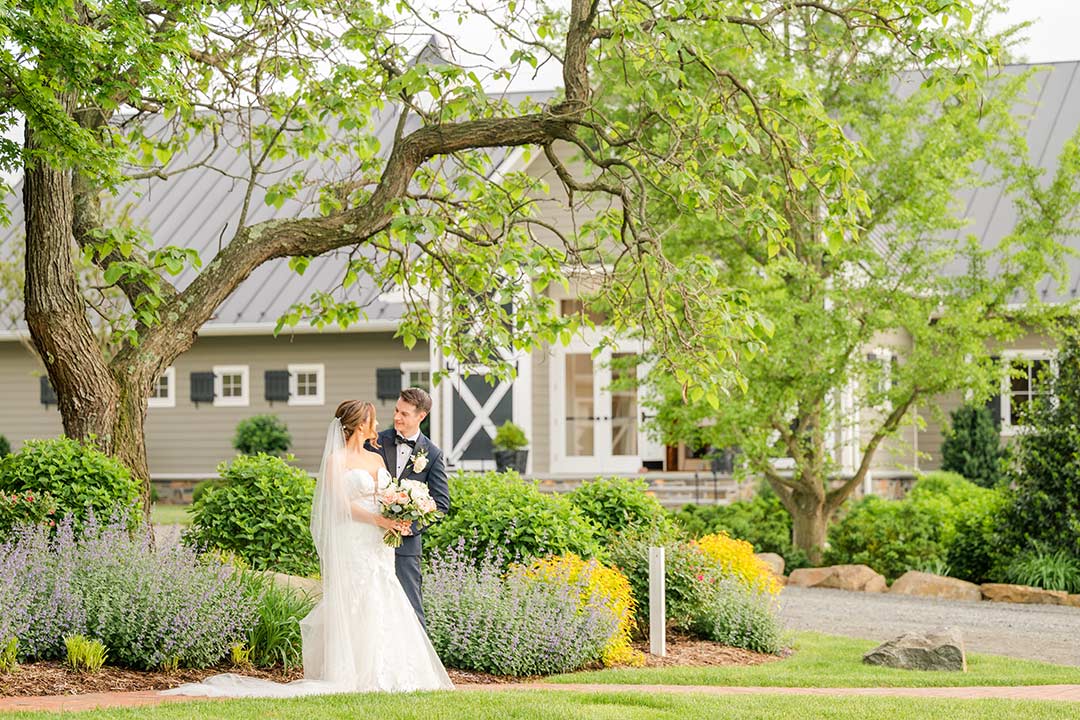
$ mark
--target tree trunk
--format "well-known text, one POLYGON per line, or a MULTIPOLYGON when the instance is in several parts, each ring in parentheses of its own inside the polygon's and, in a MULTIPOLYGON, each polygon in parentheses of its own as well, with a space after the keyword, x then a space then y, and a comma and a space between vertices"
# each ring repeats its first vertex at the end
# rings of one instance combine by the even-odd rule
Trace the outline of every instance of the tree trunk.
MULTIPOLYGON (((144 513, 149 518, 149 479, 142 426, 151 382, 140 376, 126 377, 122 384, 115 378, 87 316, 73 261, 74 244, 73 233, 74 194, 71 168, 55 167, 46 160, 35 158, 32 153, 38 147, 34 128, 28 123, 24 140, 30 159, 26 163, 23 193, 26 238, 25 261, 25 317, 35 347, 56 393, 66 436, 94 442, 103 452, 117 457, 131 469, 143 485, 144 513)), ((60 98, 70 107, 71 98, 60 98)))
POLYGON ((828 514, 824 494, 796 490, 793 494, 793 508, 789 508, 793 523, 793 542, 796 547, 806 552, 812 564, 818 565, 822 562, 827 530, 828 514))

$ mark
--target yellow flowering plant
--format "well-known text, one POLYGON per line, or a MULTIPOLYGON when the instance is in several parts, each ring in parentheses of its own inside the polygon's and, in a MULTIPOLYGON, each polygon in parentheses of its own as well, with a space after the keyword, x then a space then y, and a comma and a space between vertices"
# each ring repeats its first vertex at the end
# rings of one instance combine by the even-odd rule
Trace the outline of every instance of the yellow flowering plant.
POLYGON ((549 581, 558 578, 574 583, 584 578, 585 582, 579 600, 579 610, 598 606, 608 608, 618 619, 617 627, 603 650, 602 663, 607 667, 622 665, 640 666, 644 664, 645 655, 631 646, 631 639, 636 626, 635 618, 636 606, 629 581, 620 571, 606 566, 595 560, 586 560, 573 553, 568 553, 537 560, 528 566, 516 566, 511 572, 518 572, 531 579, 549 581))
POLYGON ((775 596, 779 593, 782 586, 767 564, 754 555, 753 545, 745 541, 733 538, 722 532, 703 536, 693 543, 708 557, 719 564, 723 572, 734 576, 745 587, 775 596))

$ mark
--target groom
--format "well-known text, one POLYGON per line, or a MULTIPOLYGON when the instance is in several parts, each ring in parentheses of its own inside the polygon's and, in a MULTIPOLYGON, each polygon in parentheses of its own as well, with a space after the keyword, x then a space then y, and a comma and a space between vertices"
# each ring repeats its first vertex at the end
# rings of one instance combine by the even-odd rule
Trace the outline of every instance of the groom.
MULTIPOLYGON (((420 481, 427 484, 431 496, 440 512, 447 513, 450 508, 450 498, 443 454, 420 430, 420 424, 431 410, 432 401, 428 393, 422 389, 413 387, 402 390, 395 406, 393 428, 382 431, 378 436, 380 447, 377 451, 383 456, 387 468, 396 478, 420 481)), ((411 530, 403 539, 401 546, 396 549, 396 574, 422 625, 426 626, 422 603, 420 561, 422 550, 421 534, 425 528, 414 522, 411 530)))

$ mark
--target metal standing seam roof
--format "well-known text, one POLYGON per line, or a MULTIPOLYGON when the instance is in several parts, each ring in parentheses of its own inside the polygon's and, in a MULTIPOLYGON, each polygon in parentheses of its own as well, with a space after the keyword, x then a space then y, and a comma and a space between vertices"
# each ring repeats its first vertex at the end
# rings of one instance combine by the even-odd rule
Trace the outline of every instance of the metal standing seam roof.
MULTIPOLYGON (((1080 61, 1009 65, 1002 69, 1003 74, 1015 76, 1033 70, 1025 92, 1019 96, 1013 110, 1025 133, 1031 163, 1044 171, 1041 180, 1044 187, 1052 183, 1060 154, 1065 144, 1080 128, 1080 61)), ((983 249, 996 248, 1013 229, 1017 220, 1017 210, 1004 182, 992 176, 993 169, 981 160, 974 168, 979 174, 979 185, 957 190, 954 197, 956 217, 966 223, 951 236, 955 240, 974 234, 983 249)), ((1077 299, 1080 288, 1080 257, 1065 257, 1065 274, 1068 280, 1065 287, 1049 276, 1038 283, 1037 291, 1044 302, 1066 303, 1077 299)), ((874 228, 866 239, 880 252, 888 253, 888 225, 874 228)), ((923 77, 913 74, 895 81, 893 91, 901 95, 911 93, 923 77)), ((968 269, 964 258, 956 258, 943 268, 945 275, 960 275, 968 269)), ((1080 237, 1066 237, 1058 240, 1080 254, 1080 237)), ((1018 290, 1008 301, 1019 304, 1027 299, 1018 290)), ((999 259, 992 259, 988 271, 992 272, 1000 268, 999 259)))
MULTIPOLYGON (((1040 180, 1045 188, 1053 181, 1061 151, 1080 126, 1080 61, 1010 65, 1004 69, 1004 73, 1015 75, 1035 68, 1024 94, 1019 98, 1015 111, 1025 127, 1030 161, 1044 172, 1040 180)), ((1019 215, 1005 184, 989 176, 991 169, 984 165, 982 171, 983 185, 956 194, 962 217, 969 219, 969 224, 957 232, 957 237, 973 234, 984 248, 995 248, 1013 229, 1019 215)), ((1076 299, 1080 280, 1080 258, 1070 255, 1065 258, 1067 283, 1064 288, 1050 276, 1038 283, 1037 291, 1044 302, 1067 303, 1076 299)), ((1063 245, 1080 252, 1080 237, 1059 238, 1063 245)), ((1019 291, 1009 300, 1021 304, 1025 299, 1019 291)), ((992 273, 1000 264, 987 267, 992 273)), ((954 270, 963 271, 958 265, 954 270)))
MULTIPOLYGON (((212 136, 206 133, 196 136, 184 151, 173 156, 165 169, 186 167, 209 156, 205 166, 168 175, 167 179, 155 177, 128 182, 116 195, 106 198, 106 211, 148 230, 155 247, 178 246, 197 249, 204 265, 216 255, 220 243, 227 243, 235 232, 247 188, 246 177, 250 170, 247 157, 237 149, 237 134, 225 129, 215 150, 212 136)), ((345 290, 339 287, 351 248, 344 248, 312 259, 302 276, 289 269, 287 259, 275 259, 258 266, 217 309, 201 330, 225 334, 234 329, 264 326, 269 333, 278 318, 296 303, 307 301, 313 291, 335 288, 334 297, 355 302, 364 307, 369 321, 396 322, 403 316, 404 304, 382 299, 382 289, 367 275, 345 290)), ((287 199, 279 209, 265 202, 266 187, 298 171, 328 181, 348 178, 352 169, 342 163, 315 159, 286 158, 270 166, 253 191, 247 221, 248 225, 273 219, 315 216, 318 210, 318 183, 304 189, 296 198, 287 199)), ((371 118, 370 128, 379 142, 379 153, 385 156, 391 148, 400 106, 388 106, 371 118)), ((11 222, 0 229, 0 251, 24 235, 20 180, 7 200, 11 222)), ((25 330, 20 298, 0 298, 0 305, 7 308, 0 317, 0 333, 25 330)), ((512 105, 551 98, 553 91, 503 94, 512 105)), ((169 279, 179 290, 189 285, 199 272, 190 268, 169 279)), ((509 156, 509 150, 500 148, 490 151, 493 169, 509 156)), ((363 331, 365 322, 362 318, 353 328, 363 331)))

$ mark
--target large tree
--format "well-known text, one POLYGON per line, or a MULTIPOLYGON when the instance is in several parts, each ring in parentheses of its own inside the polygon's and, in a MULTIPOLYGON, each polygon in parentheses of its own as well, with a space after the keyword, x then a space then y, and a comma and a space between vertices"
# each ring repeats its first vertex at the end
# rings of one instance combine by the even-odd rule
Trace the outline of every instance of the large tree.
MULTIPOLYGON (((1016 336, 1036 317, 1036 284, 1062 268, 1062 239, 1073 233, 1080 200, 1080 149, 1075 138, 1067 143, 1050 178, 1030 162, 1018 96, 1025 91, 1031 73, 975 73, 962 84, 941 84, 933 71, 913 65, 905 49, 885 42, 859 57, 828 49, 816 53, 807 42, 799 52, 760 50, 753 65, 760 76, 813 84, 827 109, 858 141, 863 152, 851 163, 867 195, 852 224, 862 229, 861 242, 830 242, 824 227, 829 210, 816 205, 819 184, 833 182, 827 173, 794 176, 795 193, 768 196, 768 210, 783 218, 789 242, 773 249, 748 230, 760 213, 737 210, 689 219, 663 204, 657 210, 675 219, 666 247, 670 255, 702 254, 712 258, 720 285, 745 288, 774 330, 764 352, 740 358, 748 389, 715 403, 686 401, 682 389, 660 376, 657 421, 666 439, 722 448, 738 446, 747 471, 767 479, 793 517, 794 543, 819 561, 830 517, 863 482, 883 444, 946 393, 968 391, 980 402, 1000 380, 991 361, 994 344, 1016 336), (1016 222, 990 247, 969 231, 958 196, 983 184, 999 185, 1016 210, 1016 222)), ((789 17, 791 38, 805 39, 823 19, 796 13, 789 17)), ((793 178, 780 158, 762 157, 755 178, 793 178)), ((957 36, 1002 46, 976 25, 957 31, 957 36)), ((720 54, 725 40, 705 29, 720 54)), ((806 146, 818 147, 816 137, 802 138, 806 146)))
MULTIPOLYGON (((353 250, 341 281, 347 286, 361 274, 405 288, 409 311, 399 330, 406 344, 428 338, 445 352, 505 370, 498 353, 564 338, 572 327, 540 290, 585 267, 614 306, 613 330, 646 332, 660 352, 660 370, 713 399, 739 374, 729 361, 763 332, 742 293, 722 288, 711 263, 671 263, 647 209, 653 192, 669 193, 674 207, 697 213, 701 200, 723 196, 725 202, 766 209, 753 190, 716 180, 747 175, 763 153, 784 158, 771 193, 801 188, 800 178, 829 176, 828 186, 811 198, 835 238, 851 237, 863 195, 852 170, 855 149, 824 111, 815 87, 751 81, 737 63, 719 68, 707 93, 679 79, 711 61, 698 32, 703 27, 736 29, 758 46, 789 47, 788 16, 829 19, 824 34, 809 26, 801 40, 855 55, 882 42, 894 43, 927 62, 982 58, 985 50, 938 31, 969 16, 966 0, 794 0, 663 2, 572 0, 565 14, 520 1, 468 9, 510 47, 515 65, 560 64, 563 89, 551 103, 512 105, 482 87, 511 73, 505 69, 476 70, 476 54, 458 66, 400 40, 431 20, 407 4, 374 0, 23 0, 0 9, 0 119, 8 126, 25 117, 25 142, 0 141, 0 162, 23 171, 25 322, 58 396, 66 434, 89 438, 148 478, 143 433, 147 396, 158 375, 189 347, 215 310, 262 262, 289 257, 300 271, 309 258, 339 249, 353 250), (109 212, 109 194, 138 178, 167 179, 203 163, 174 161, 197 135, 235 146, 246 164, 236 178, 249 199, 212 258, 197 258, 187 245, 169 246, 109 212), (590 198, 596 214, 570 235, 543 221, 531 200, 541 184, 522 173, 494 173, 491 149, 525 146, 545 152, 573 199, 590 198), (637 77, 616 119, 596 105, 589 68, 614 57, 637 77), (313 196, 310 211, 288 219, 252 222, 251 202, 278 202, 313 196), (95 332, 95 297, 112 289, 122 295, 124 315, 107 317, 115 330, 108 344, 95 332), (277 174, 288 157, 333 164, 337 175, 277 174), (392 106, 398 108, 392 141, 379 148, 373 123, 392 106), (106 287, 86 288, 75 268, 80 255, 96 264, 106 287), (820 139, 815 148, 788 141, 797 133, 820 139), (561 144, 581 160, 568 166, 561 144), (643 305, 619 302, 643 294, 643 305)), ((354 322, 363 310, 322 288, 285 321, 354 322)), ((762 211, 751 232, 774 249, 790 242, 783 217, 762 211)))

